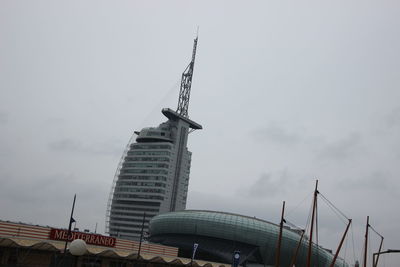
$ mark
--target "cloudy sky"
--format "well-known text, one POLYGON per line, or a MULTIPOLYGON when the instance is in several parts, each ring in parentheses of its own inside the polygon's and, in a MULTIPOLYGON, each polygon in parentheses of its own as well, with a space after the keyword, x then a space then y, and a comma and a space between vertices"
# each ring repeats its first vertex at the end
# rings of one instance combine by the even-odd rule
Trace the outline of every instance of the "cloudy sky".
MULTIPOLYGON (((278 222, 282 201, 287 202, 287 219, 304 228, 309 211, 315 180, 319 180, 319 191, 355 222, 342 255, 351 262, 361 258, 364 226, 367 214, 371 217, 371 225, 385 237, 385 249, 400 249, 399 221, 400 173, 400 5, 398 1, 273 1, 109 1, 6 1, 0 3, 0 219, 66 228, 73 196, 77 194, 76 227, 94 229, 97 222, 99 232, 104 232, 106 206, 112 181, 123 151, 134 131, 147 126, 156 126, 165 120, 160 111, 163 107, 176 108, 181 73, 190 60, 193 39, 199 25, 199 42, 189 110, 190 118, 202 124, 204 129, 190 134, 189 146, 193 156, 188 202, 188 208, 220 210, 238 213, 278 222)), ((346 225, 320 200, 320 244, 334 249, 346 225)), ((387 266, 396 266, 400 256, 382 257, 387 266)), ((371 253, 377 250, 379 237, 371 233, 371 253)))

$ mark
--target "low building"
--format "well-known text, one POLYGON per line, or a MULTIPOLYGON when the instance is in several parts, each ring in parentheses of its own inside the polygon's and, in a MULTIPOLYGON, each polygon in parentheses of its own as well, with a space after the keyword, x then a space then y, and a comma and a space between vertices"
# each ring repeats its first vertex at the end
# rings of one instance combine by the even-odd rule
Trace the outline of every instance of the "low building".
POLYGON ((224 267, 223 264, 201 261, 197 261, 191 262, 191 259, 178 257, 178 248, 169 246, 149 243, 142 243, 134 241, 121 239, 92 233, 73 231, 68 240, 81 239, 86 241, 87 245, 87 252, 82 256, 77 257, 72 255, 68 252, 64 253, 65 244, 68 234, 67 230, 48 227, 2 221, 0 221, 0 266, 39 267, 65 267, 67 266, 84 267, 172 267, 177 266, 192 265, 196 267, 224 267))
MULTIPOLYGON (((240 259, 239 264, 247 266, 275 266, 276 252, 277 243, 280 227, 270 222, 251 217, 223 212, 189 210, 184 211, 172 212, 159 215, 153 218, 150 222, 150 241, 170 246, 179 247, 179 257, 191 257, 193 250, 193 244, 197 244, 196 258, 213 261, 231 263, 234 251, 240 251, 240 259)), ((289 266, 300 240, 301 234, 297 231, 284 227, 282 237, 281 253, 280 261, 282 266, 289 266)), ((315 267, 320 266, 329 266, 333 259, 333 253, 313 243, 311 266, 315 267)), ((306 266, 308 239, 302 239, 295 266, 306 266)), ((349 266, 341 259, 337 259, 335 266, 349 266)))

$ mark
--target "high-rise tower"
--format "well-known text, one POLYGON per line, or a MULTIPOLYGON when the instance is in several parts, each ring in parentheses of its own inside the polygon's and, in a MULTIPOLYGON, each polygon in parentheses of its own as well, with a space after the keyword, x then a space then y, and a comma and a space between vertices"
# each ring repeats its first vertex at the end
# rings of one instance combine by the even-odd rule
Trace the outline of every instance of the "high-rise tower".
POLYGON ((140 132, 135 131, 136 142, 130 142, 122 158, 113 183, 108 203, 106 219, 106 230, 110 235, 130 239, 140 239, 143 216, 145 212, 145 232, 151 218, 160 213, 183 210, 186 206, 191 160, 191 153, 187 148, 188 133, 192 130, 202 129, 201 125, 188 118, 188 109, 197 43, 197 36, 194 43, 191 61, 182 74, 177 111, 165 107, 161 112, 169 119, 157 127, 143 128, 140 132))

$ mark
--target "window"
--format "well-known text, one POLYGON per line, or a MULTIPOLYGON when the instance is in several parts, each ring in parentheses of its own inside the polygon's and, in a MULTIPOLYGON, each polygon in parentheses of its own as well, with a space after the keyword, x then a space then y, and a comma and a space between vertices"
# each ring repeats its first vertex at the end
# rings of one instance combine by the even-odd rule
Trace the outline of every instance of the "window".
POLYGON ((143 168, 168 168, 169 166, 168 164, 164 163, 155 163, 147 162, 145 163, 124 163, 123 166, 124 167, 143 168))
POLYGON ((162 189, 146 188, 132 188, 120 187, 115 189, 117 190, 115 191, 120 192, 134 192, 151 193, 159 193, 164 194, 165 192, 166 191, 162 189))
POLYGON ((167 175, 168 173, 168 171, 167 170, 151 169, 122 169, 121 172, 121 174, 128 173, 132 173, 153 174, 163 174, 167 175))
POLYGON ((144 182, 122 181, 118 181, 117 184, 117 186, 143 186, 160 187, 166 187, 166 185, 165 183, 157 182, 144 182))
POLYGON ((132 145, 131 144, 131 148, 136 149, 170 149, 172 148, 171 145, 167 145, 153 144, 140 144, 136 143, 132 145))
POLYGON ((169 158, 165 157, 131 157, 129 156, 125 158, 125 162, 138 161, 156 161, 169 162, 170 160, 169 158))
POLYGON ((140 151, 134 150, 132 151, 132 150, 127 152, 128 155, 171 155, 171 152, 167 151, 140 151))
POLYGON ((147 199, 160 200, 164 200, 164 197, 162 196, 145 195, 141 195, 127 194, 115 194, 116 198, 125 198, 142 199, 147 199))
POLYGON ((119 181, 133 180, 152 180, 161 181, 165 181, 168 179, 164 176, 149 176, 133 175, 121 174, 119 177, 119 181))

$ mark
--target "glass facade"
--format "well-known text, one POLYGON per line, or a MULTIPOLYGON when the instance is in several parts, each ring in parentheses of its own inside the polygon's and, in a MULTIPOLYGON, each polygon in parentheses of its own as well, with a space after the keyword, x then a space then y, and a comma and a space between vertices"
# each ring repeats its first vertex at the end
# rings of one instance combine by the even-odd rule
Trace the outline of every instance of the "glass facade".
MULTIPOLYGON (((208 211, 203 211, 185 210, 187 211, 172 212, 159 215, 153 218, 150 223, 150 241, 179 247, 183 251, 190 251, 190 247, 185 246, 192 246, 194 241, 199 242, 199 249, 204 249, 203 254, 205 254, 207 260, 218 260, 222 262, 230 262, 233 251, 238 249, 249 252, 253 251, 254 255, 248 255, 250 263, 254 263, 266 265, 274 265, 276 248, 279 230, 279 226, 270 222, 251 217, 228 213, 208 211), (203 247, 200 242, 204 242, 203 247), (227 250, 223 250, 224 246, 227 250)), ((300 236, 299 232, 284 227, 282 236, 281 259, 281 266, 289 266, 293 254, 300 240, 300 236)), ((333 255, 325 249, 313 243, 312 262, 312 267, 323 266, 328 266, 333 259, 333 255)), ((297 259, 296 266, 305 266, 308 243, 307 239, 303 239, 297 259)), ((338 259, 335 266, 339 266, 344 267, 349 266, 342 259, 338 259)))
MULTIPOLYGON (((145 128, 137 133, 136 142, 130 143, 126 152, 125 152, 112 187, 112 195, 109 200, 108 215, 106 223, 106 230, 110 235, 127 239, 139 240, 141 227, 135 223, 142 220, 143 212, 146 212, 145 232, 148 229, 148 220, 157 214, 177 210, 184 210, 186 202, 191 160, 191 154, 187 148, 188 129, 191 127, 185 118, 181 118, 178 114, 173 118, 155 128, 145 128)), ((169 118, 170 112, 165 114, 169 118)))

